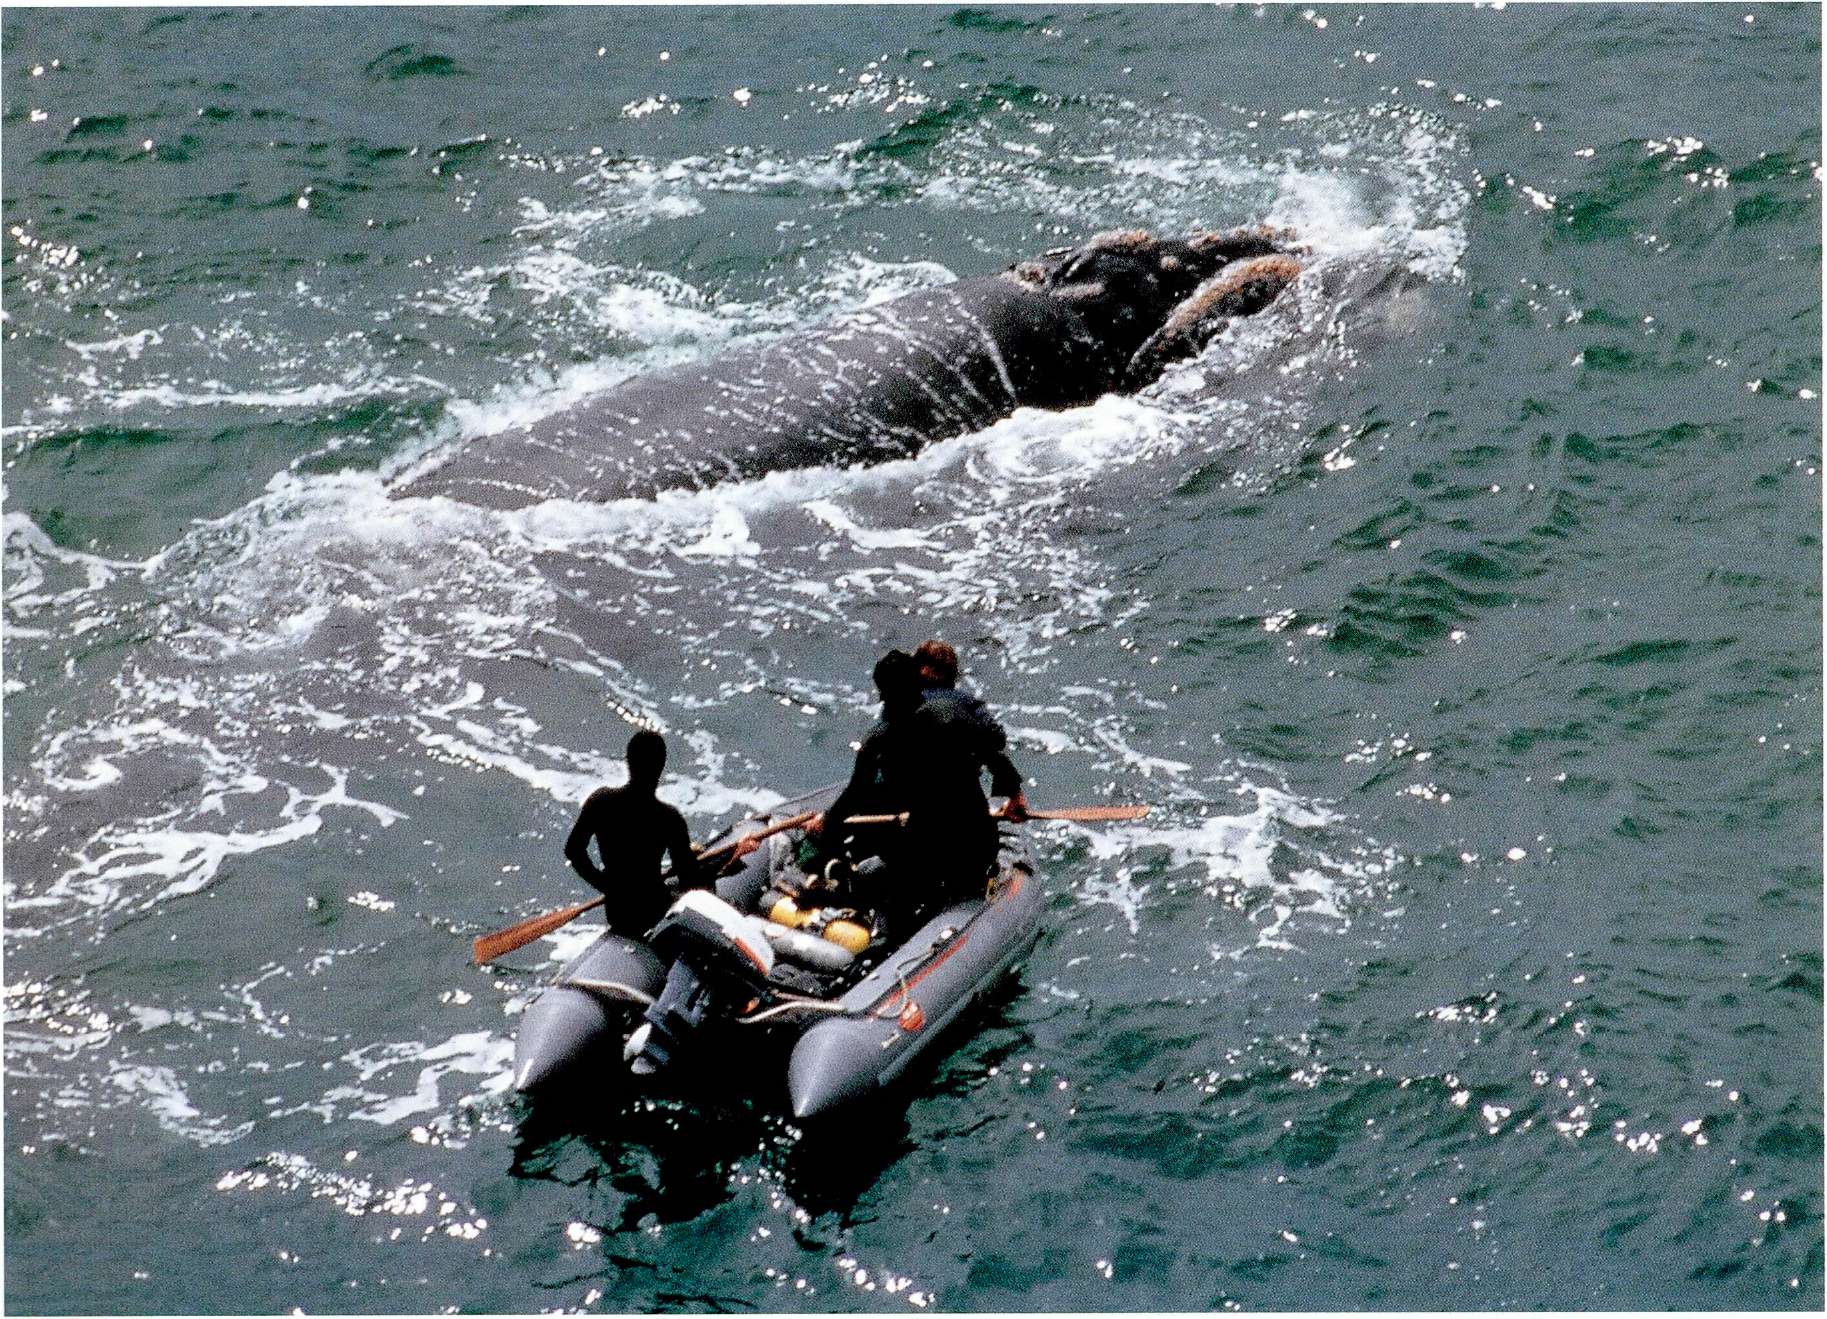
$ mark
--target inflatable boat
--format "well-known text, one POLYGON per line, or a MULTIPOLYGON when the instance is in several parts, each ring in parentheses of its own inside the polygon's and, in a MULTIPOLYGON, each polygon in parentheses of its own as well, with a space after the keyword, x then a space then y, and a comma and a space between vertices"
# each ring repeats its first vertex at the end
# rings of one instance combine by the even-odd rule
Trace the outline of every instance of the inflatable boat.
MULTIPOLYGON (((753 1056, 740 1046, 759 1045, 763 1068, 785 1083, 786 1100, 796 1119, 819 1118, 881 1092, 926 1056, 947 1027, 1024 959, 1038 938, 1042 896, 1020 829, 1003 824, 996 867, 975 896, 975 885, 951 886, 966 895, 934 911, 904 936, 800 871, 798 828, 773 833, 709 890, 687 891, 643 940, 608 931, 556 974, 528 1005, 517 1035, 513 1077, 517 1090, 531 1094, 602 1088, 617 1073, 638 1084, 707 1075, 727 1087, 732 1059, 753 1056)), ((837 794, 832 786, 737 823, 706 850, 827 805, 837 794)))

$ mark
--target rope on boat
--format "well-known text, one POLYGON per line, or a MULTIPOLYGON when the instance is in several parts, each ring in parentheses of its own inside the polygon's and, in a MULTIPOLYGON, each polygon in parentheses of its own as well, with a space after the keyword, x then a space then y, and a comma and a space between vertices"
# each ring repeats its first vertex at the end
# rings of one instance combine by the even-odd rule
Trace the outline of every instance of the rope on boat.
MULTIPOLYGON (((779 1003, 751 1014, 735 1018, 737 1024, 758 1024, 797 1011, 851 1016, 861 1020, 872 1015, 869 1011, 844 1007, 843 1002, 794 996, 779 1003)), ((897 961, 893 968, 903 1002, 911 1001, 911 993, 907 981, 907 968, 929 956, 944 944, 945 940, 939 939, 922 951, 907 955, 897 961)))
MULTIPOLYGON (((961 927, 946 926, 940 933, 925 949, 905 956, 896 962, 892 968, 896 979, 902 1006, 914 1001, 907 977, 908 969, 916 963, 923 961, 941 950, 953 938, 957 937, 961 927)), ((880 1012, 873 1014, 880 1019, 885 1019, 880 1012)))
POLYGON ((859 1013, 853 1013, 840 1002, 795 997, 748 1015, 735 1018, 737 1024, 758 1024, 795 1011, 821 1012, 833 1014, 864 1015, 859 1013))
POLYGON ((649 1007, 656 1001, 654 997, 634 987, 619 982, 584 978, 570 978, 556 982, 554 987, 572 987, 590 991, 597 991, 607 993, 615 997, 627 999, 649 1007))
MULTIPOLYGON (((756 1024, 793 1011, 803 1010, 819 1012, 841 1013, 847 1011, 840 1003, 810 998, 793 997, 761 1011, 733 1019, 739 1024, 756 1024)), ((643 1006, 650 1006, 656 1001, 654 997, 636 988, 619 982, 584 978, 572 978, 556 982, 555 987, 569 987, 606 993, 633 1001, 643 1006)))

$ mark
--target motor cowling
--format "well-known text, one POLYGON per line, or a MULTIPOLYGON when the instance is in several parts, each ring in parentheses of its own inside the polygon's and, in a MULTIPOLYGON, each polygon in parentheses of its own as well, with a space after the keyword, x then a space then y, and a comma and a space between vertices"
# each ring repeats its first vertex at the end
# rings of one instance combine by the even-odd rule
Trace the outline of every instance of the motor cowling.
POLYGON ((647 938, 660 960, 670 963, 665 986, 626 1045, 625 1054, 636 1074, 652 1074, 669 1063, 681 1040, 699 1026, 711 1005, 717 1001, 739 1004, 763 992, 776 958, 763 922, 743 914, 711 893, 692 889, 678 898, 647 938))
POLYGON ((649 936, 648 942, 663 960, 688 960, 705 972, 748 978, 757 977, 764 981, 773 968, 774 955, 761 922, 744 914, 709 892, 691 889, 678 898, 649 936))

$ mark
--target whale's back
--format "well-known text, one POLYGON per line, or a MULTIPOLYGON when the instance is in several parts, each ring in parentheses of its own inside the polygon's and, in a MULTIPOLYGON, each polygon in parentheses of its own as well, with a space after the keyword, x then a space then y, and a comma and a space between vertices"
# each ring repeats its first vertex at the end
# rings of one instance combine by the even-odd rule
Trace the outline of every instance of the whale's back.
POLYGON ((487 507, 514 508, 553 498, 591 500, 649 496, 668 488, 699 488, 730 478, 816 465, 874 462, 905 456, 934 441, 985 427, 1023 405, 1057 407, 1090 400, 1110 386, 1113 366, 1068 304, 1001 277, 986 277, 921 291, 770 342, 641 375, 528 427, 477 438, 397 490, 399 496, 442 494, 487 507))

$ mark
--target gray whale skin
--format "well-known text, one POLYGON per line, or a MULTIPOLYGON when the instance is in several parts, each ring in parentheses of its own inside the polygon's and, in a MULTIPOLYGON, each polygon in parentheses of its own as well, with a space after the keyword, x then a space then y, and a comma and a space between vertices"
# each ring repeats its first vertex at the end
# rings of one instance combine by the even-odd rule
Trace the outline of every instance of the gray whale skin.
POLYGON ((530 426, 479 437, 412 475, 391 493, 396 497, 443 495, 488 508, 513 509, 556 498, 601 502, 817 465, 849 465, 903 458, 932 442, 982 428, 1024 406, 1061 410, 1148 385, 1173 361, 1193 355, 1232 318, 1264 309, 1301 271, 1289 233, 1251 228, 1163 240, 1140 230, 1109 233, 996 273, 914 293, 768 342, 637 376, 530 426))

